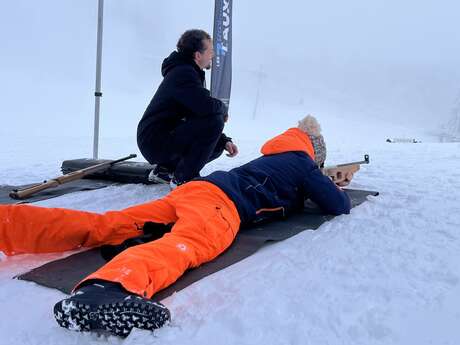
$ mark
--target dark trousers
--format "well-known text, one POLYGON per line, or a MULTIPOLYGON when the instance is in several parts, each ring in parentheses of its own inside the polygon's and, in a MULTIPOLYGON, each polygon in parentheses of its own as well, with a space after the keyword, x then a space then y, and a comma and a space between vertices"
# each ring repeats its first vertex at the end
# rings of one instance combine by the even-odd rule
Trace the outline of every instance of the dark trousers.
POLYGON ((142 154, 150 164, 157 164, 167 168, 174 173, 175 179, 179 182, 186 182, 198 176, 200 171, 205 164, 219 157, 222 153, 225 145, 220 140, 224 125, 223 117, 218 116, 187 119, 187 120, 180 123, 174 130, 168 132, 153 129, 149 134, 149 137, 138 141, 139 148, 142 154))

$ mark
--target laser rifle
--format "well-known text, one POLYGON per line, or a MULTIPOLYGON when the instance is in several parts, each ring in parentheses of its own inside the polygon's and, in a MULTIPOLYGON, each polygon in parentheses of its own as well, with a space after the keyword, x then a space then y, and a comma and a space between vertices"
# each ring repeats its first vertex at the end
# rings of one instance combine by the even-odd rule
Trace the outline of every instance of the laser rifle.
POLYGON ((364 160, 355 162, 341 164, 330 166, 325 167, 321 169, 323 174, 331 178, 334 183, 339 184, 347 181, 346 177, 348 172, 353 174, 359 170, 361 164, 369 164, 370 162, 368 153, 364 155, 364 160))
POLYGON ((44 190, 50 188, 56 187, 62 184, 66 183, 83 178, 83 177, 92 173, 105 170, 117 163, 133 158, 137 156, 136 154, 129 154, 131 155, 115 160, 109 161, 91 166, 86 168, 71 172, 55 178, 48 180, 42 182, 26 188, 18 190, 19 189, 12 190, 9 195, 12 199, 23 199, 27 198, 36 193, 44 190))

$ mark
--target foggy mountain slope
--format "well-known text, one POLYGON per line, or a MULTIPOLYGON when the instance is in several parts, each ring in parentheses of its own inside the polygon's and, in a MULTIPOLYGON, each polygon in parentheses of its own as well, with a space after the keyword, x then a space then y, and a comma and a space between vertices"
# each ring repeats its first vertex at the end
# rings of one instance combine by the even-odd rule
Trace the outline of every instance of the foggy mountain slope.
MULTIPOLYGON (((333 113, 349 119, 357 119, 371 122, 375 119, 404 126, 414 126, 431 129, 446 121, 458 95, 460 75, 456 62, 460 59, 460 39, 455 15, 458 11, 458 4, 448 1, 421 3, 409 0, 403 4, 393 1, 368 2, 357 0, 349 4, 312 4, 291 0, 280 5, 258 1, 234 5, 233 46, 233 76, 231 116, 239 121, 253 117, 257 90, 266 110, 258 108, 255 115, 261 117, 275 105, 295 107, 305 112, 333 113)), ((0 73, 5 81, 0 88, 0 113, 3 119, 8 119, 8 125, 0 128, 2 134, 8 130, 30 134, 72 136, 92 135, 96 44, 96 5, 90 0, 57 4, 50 0, 41 1, 40 6, 31 6, 26 0, 20 0, 5 7, 0 14, 0 73)), ((188 28, 199 27, 212 32, 213 1, 208 0, 195 4, 177 0, 165 4, 139 0, 133 3, 122 1, 106 3, 105 10, 102 78, 101 137, 125 136, 134 133, 138 122, 161 79, 160 63, 174 48, 180 34, 188 28)))

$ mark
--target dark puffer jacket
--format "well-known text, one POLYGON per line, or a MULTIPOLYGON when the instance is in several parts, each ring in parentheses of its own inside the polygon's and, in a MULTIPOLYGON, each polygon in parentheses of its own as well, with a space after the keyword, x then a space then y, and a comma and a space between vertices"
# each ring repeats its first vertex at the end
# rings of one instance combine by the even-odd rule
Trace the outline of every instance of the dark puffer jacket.
POLYGON ((205 74, 192 59, 175 51, 163 61, 162 68, 162 74, 164 78, 146 110, 138 126, 137 132, 138 142, 141 147, 144 142, 149 141, 151 136, 160 133, 170 132, 184 119, 195 117, 219 116, 224 117, 227 113, 227 108, 224 103, 217 99, 210 96, 210 92, 204 86, 205 74))

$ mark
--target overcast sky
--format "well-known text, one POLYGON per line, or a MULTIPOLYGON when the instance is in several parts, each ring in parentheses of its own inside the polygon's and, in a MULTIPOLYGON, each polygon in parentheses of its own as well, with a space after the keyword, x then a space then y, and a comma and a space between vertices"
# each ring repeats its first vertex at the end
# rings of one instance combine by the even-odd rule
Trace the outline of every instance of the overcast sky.
MULTIPOLYGON (((235 121, 245 121, 253 118, 256 93, 259 89, 260 107, 256 116, 261 116, 271 108, 296 107, 315 112, 332 112, 346 116, 353 114, 366 120, 385 119, 409 124, 425 122, 432 126, 447 117, 460 93, 460 27, 458 23, 460 4, 456 1, 418 1, 374 0, 313 2, 286 0, 281 2, 253 0, 233 2, 233 88, 232 99, 235 121)), ((97 0, 38 1, 2 1, 0 15, 0 73, 2 77, 0 110, 3 126, 0 133, 10 130, 34 134, 60 130, 63 135, 92 135, 96 44, 97 0)), ((188 28, 202 28, 212 33, 213 0, 185 1, 105 0, 104 32, 101 136, 135 135, 136 125, 161 79, 160 66, 162 59, 172 51, 180 34, 188 28)))

